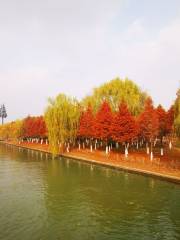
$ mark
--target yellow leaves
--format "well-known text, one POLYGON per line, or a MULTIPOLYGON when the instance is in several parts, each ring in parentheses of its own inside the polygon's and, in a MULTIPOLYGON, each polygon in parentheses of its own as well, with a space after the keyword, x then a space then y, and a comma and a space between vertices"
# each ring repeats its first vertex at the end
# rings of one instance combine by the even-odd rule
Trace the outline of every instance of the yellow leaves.
POLYGON ((141 90, 136 84, 127 78, 123 80, 123 79, 116 78, 108 82, 93 90, 93 94, 90 96, 85 97, 82 101, 82 105, 88 107, 86 106, 90 103, 92 106, 94 111, 97 112, 102 102, 102 101, 106 100, 110 105, 113 111, 117 110, 120 103, 123 99, 128 105, 129 109, 133 115, 137 115, 143 110, 142 108, 147 95, 143 92, 141 90))
POLYGON ((21 120, 18 120, 8 123, 5 124, 0 126, 0 138, 3 139, 8 139, 8 138, 12 139, 16 139, 20 137, 21 136, 22 126, 22 122, 21 120))
POLYGON ((76 137, 79 119, 80 113, 80 108, 78 103, 76 99, 74 98, 67 97, 67 96, 63 94, 59 94, 55 99, 49 99, 49 105, 46 110, 45 113, 45 119, 48 130, 48 136, 50 144, 50 147, 54 155, 58 154, 59 152, 59 143, 63 144, 66 142, 70 142, 68 141, 74 142, 74 141, 76 137))

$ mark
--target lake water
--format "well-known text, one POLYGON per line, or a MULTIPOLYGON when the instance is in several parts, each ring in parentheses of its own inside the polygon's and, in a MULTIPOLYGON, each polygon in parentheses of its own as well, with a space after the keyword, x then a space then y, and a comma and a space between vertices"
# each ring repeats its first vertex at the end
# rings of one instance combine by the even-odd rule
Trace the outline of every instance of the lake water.
POLYGON ((48 239, 77 240, 111 240, 115 239, 130 240, 151 240, 155 239, 164 240, 180 240, 180 185, 178 185, 139 175, 122 172, 82 163, 77 161, 60 158, 53 160, 50 155, 38 152, 0 144, 0 239, 5 240, 44 240, 48 239))

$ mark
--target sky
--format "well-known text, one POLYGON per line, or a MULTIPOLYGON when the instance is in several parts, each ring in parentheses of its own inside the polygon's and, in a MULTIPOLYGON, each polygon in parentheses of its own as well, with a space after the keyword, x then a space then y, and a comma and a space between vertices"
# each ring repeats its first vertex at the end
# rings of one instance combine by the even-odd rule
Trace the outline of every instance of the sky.
POLYGON ((80 99, 91 93, 93 88, 98 86, 105 82, 117 77, 123 78, 127 77, 135 82, 144 91, 151 95, 156 105, 160 103, 167 109, 175 99, 177 90, 180 85, 180 0, 174 0, 59 0, 0 0, 0 104, 4 103, 7 109, 8 117, 6 121, 10 121, 19 118, 23 118, 29 115, 39 115, 43 113, 47 105, 47 97, 54 97, 62 92, 80 99))

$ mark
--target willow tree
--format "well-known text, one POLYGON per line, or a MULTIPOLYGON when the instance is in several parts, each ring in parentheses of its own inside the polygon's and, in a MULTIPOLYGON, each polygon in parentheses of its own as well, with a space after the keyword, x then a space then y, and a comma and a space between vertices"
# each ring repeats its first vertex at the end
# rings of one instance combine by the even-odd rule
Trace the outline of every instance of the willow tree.
POLYGON ((115 79, 110 81, 93 90, 92 95, 90 95, 86 97, 82 100, 82 105, 86 106, 90 103, 94 111, 97 112, 101 105, 103 101, 107 101, 110 105, 111 108, 113 112, 118 110, 119 104, 123 101, 127 102, 128 108, 133 115, 137 115, 142 112, 145 101, 147 97, 147 94, 140 89, 134 82, 126 78, 125 80, 117 78, 115 79))
POLYGON ((10 127, 11 131, 11 138, 15 140, 19 139, 21 137, 22 133, 23 120, 17 120, 10 123, 11 125, 11 129, 10 127))
POLYGON ((60 146, 64 146, 64 144, 69 142, 74 143, 77 135, 77 133, 79 121, 80 112, 79 105, 76 99, 68 97, 64 94, 60 94, 54 99, 50 98, 48 102, 49 102, 49 104, 45 112, 45 120, 48 131, 48 137, 51 151, 55 155, 59 153, 60 146))

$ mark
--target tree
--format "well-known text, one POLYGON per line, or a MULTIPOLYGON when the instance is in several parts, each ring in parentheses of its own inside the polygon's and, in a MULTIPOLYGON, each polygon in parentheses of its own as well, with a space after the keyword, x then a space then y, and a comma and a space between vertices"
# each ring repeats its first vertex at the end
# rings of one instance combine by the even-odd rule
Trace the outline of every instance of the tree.
POLYGON ((13 122, 12 123, 12 127, 11 134, 12 138, 16 140, 22 136, 22 129, 23 121, 21 120, 17 120, 13 122))
POLYGON ((70 142, 74 143, 77 136, 78 127, 79 123, 80 111, 79 105, 76 99, 68 97, 64 94, 60 94, 54 99, 49 98, 49 104, 45 112, 45 120, 48 132, 48 137, 50 145, 50 148, 53 154, 55 155, 59 153, 59 148, 60 142, 63 145, 68 142, 70 142))
POLYGON ((180 137, 180 115, 178 115, 175 119, 174 123, 175 127, 175 130, 177 137, 180 137))
POLYGON ((177 97, 175 101, 174 108, 174 112, 175 118, 174 123, 175 131, 177 136, 180 137, 180 88, 177 92, 177 97))
POLYGON ((122 102, 119 106, 119 110, 115 115, 112 122, 111 127, 112 136, 113 140, 119 143, 127 143, 136 138, 137 134, 136 123, 134 118, 129 111, 126 103, 124 102, 122 102))
POLYGON ((38 136, 41 138, 45 138, 47 135, 47 130, 45 121, 43 116, 39 116, 38 118, 37 116, 36 123, 38 131, 38 136))
POLYGON ((1 125, 0 128, 0 138, 3 139, 12 139, 16 140, 17 139, 21 136, 22 126, 22 122, 21 120, 17 120, 15 121, 1 125))
POLYGON ((34 117, 28 116, 23 120, 22 129, 22 137, 25 138, 45 138, 47 135, 47 130, 45 122, 43 117, 41 116, 34 117))
POLYGON ((157 115, 159 123, 159 131, 158 129, 160 140, 161 138, 161 143, 162 145, 162 141, 163 137, 167 134, 167 116, 166 112, 162 106, 160 105, 159 104, 156 110, 157 115))
POLYGON ((0 109, 0 116, 2 119, 2 126, 4 122, 4 118, 8 117, 7 116, 7 114, 6 109, 4 104, 3 104, 0 109))
POLYGON ((34 117, 29 116, 27 117, 23 120, 22 131, 22 137, 24 138, 28 138, 35 137, 35 132, 33 128, 34 121, 34 117))
POLYGON ((116 78, 108 82, 93 90, 93 94, 84 98, 81 102, 83 106, 88 106, 89 102, 90 103, 95 113, 98 111, 103 101, 107 101, 109 104, 113 112, 118 111, 119 103, 124 100, 127 103, 129 111, 134 115, 137 115, 143 111, 143 109, 144 103, 147 97, 147 94, 140 89, 134 82, 128 79, 123 80, 123 79, 116 78))
POLYGON ((158 117, 156 111, 153 106, 153 103, 151 98, 148 98, 145 103, 145 107, 144 110, 141 114, 139 118, 139 123, 140 133, 141 137, 145 139, 146 141, 151 143, 151 153, 152 151, 152 146, 153 142, 158 135, 159 131, 158 133, 159 124, 158 117))
POLYGON ((93 137, 94 127, 94 117, 91 105, 89 104, 86 110, 81 113, 80 119, 79 123, 78 136, 84 138, 91 138, 93 137))
POLYGON ((0 138, 4 140, 8 140, 11 136, 11 128, 9 123, 7 123, 0 126, 0 138))
POLYGON ((113 117, 113 116, 110 105, 109 104, 107 101, 103 101, 102 105, 101 105, 99 110, 96 115, 95 122, 95 134, 96 138, 100 139, 106 142, 106 146, 107 145, 111 138, 111 125, 113 117))
POLYGON ((172 105, 169 109, 166 114, 166 130, 167 134, 171 134, 173 132, 174 120, 174 105, 172 105))

